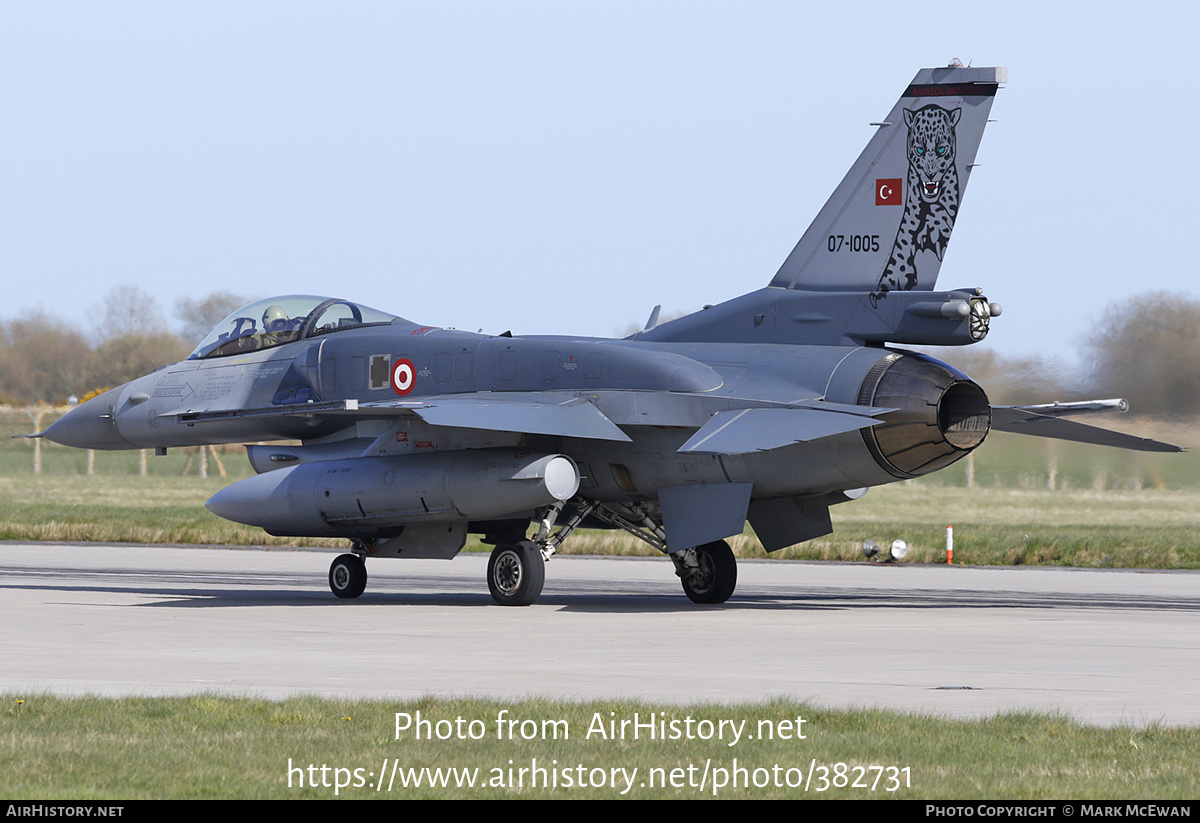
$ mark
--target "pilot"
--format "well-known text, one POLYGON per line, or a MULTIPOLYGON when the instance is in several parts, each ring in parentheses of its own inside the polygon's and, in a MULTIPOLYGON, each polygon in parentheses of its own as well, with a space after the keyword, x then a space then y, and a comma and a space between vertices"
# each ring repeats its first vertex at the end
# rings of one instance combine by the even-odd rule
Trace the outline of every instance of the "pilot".
POLYGON ((265 311, 262 318, 262 327, 264 332, 278 332, 290 330, 290 323, 286 313, 282 308, 277 305, 271 305, 265 311))
POLYGON ((273 304, 266 309, 262 317, 262 332, 257 336, 258 348, 268 348, 293 341, 296 337, 296 330, 302 321, 290 319, 281 307, 273 304))

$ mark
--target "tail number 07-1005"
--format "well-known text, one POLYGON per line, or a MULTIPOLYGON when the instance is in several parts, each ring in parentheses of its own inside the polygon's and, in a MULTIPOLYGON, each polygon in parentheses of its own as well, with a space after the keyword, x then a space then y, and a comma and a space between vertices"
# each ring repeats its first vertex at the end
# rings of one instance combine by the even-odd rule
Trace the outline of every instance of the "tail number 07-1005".
POLYGON ((880 250, 879 235, 829 235, 827 243, 827 250, 832 253, 841 251, 862 252, 876 252, 880 250))

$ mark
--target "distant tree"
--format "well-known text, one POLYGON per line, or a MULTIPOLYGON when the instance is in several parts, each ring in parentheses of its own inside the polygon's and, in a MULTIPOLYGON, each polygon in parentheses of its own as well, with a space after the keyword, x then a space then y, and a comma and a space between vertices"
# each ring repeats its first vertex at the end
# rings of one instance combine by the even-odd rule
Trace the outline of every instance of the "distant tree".
POLYGON ((1091 367, 1091 389, 1102 396, 1126 396, 1133 411, 1173 416, 1194 416, 1200 409, 1200 302, 1165 292, 1155 292, 1138 296, 1110 306, 1086 341, 1086 355, 1091 367))
POLYGON ((100 340, 107 340, 132 335, 153 335, 166 332, 167 328, 156 299, 136 286, 130 285, 120 285, 109 290, 104 297, 102 309, 99 313, 100 324, 97 330, 100 340))
POLYGON ((1039 357, 1005 357, 990 349, 973 346, 939 348, 928 352, 933 356, 962 371, 974 380, 984 389, 992 404, 1009 405, 1025 403, 1041 403, 1075 398, 1080 390, 1064 383, 1052 364, 1039 357))
POLYGON ((0 394, 6 401, 20 403, 63 403, 72 393, 78 396, 87 391, 87 371, 90 354, 88 343, 82 334, 41 311, 34 311, 0 325, 0 394))
POLYGON ((235 310, 252 301, 242 296, 226 291, 218 291, 200 299, 182 298, 175 302, 175 313, 180 322, 178 327, 180 337, 194 345, 204 338, 219 322, 235 310))

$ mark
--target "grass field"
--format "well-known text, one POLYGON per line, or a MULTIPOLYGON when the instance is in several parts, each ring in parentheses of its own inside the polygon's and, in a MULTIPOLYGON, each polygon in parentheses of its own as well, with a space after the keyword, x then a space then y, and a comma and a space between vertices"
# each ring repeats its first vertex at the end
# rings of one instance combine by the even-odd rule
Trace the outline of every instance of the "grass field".
POLYGON ((733 706, 677 706, 626 702, 566 703, 543 701, 422 700, 414 703, 344 702, 304 698, 276 702, 208 696, 156 699, 59 698, 34 695, 0 695, 0 795, 9 801, 31 799, 248 798, 618 798, 692 798, 1121 799, 1193 799, 1200 774, 1200 730, 1158 727, 1096 729, 1060 717, 1016 714, 969 722, 875 711, 841 712, 788 702, 733 706), (595 723, 631 719, 636 714, 675 724, 676 739, 625 738, 601 737, 595 723), (542 766, 548 787, 529 785, 532 766, 542 766), (507 719, 536 722, 505 728, 495 723, 505 709, 507 719), (450 786, 429 786, 436 776, 420 769, 439 770, 450 786), (425 739, 415 740, 418 714, 428 724, 425 739), (397 737, 397 712, 408 716, 408 728, 397 737), (712 733, 726 720, 724 740, 712 733), (743 732, 732 746, 734 727, 743 732))

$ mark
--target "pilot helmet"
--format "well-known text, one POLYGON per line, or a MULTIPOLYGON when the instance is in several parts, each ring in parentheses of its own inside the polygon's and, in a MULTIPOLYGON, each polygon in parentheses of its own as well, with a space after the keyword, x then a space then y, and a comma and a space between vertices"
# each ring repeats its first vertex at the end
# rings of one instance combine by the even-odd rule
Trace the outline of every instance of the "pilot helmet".
POLYGON ((264 331, 272 331, 283 330, 288 319, 287 315, 282 308, 277 305, 271 305, 265 311, 262 318, 264 331))

